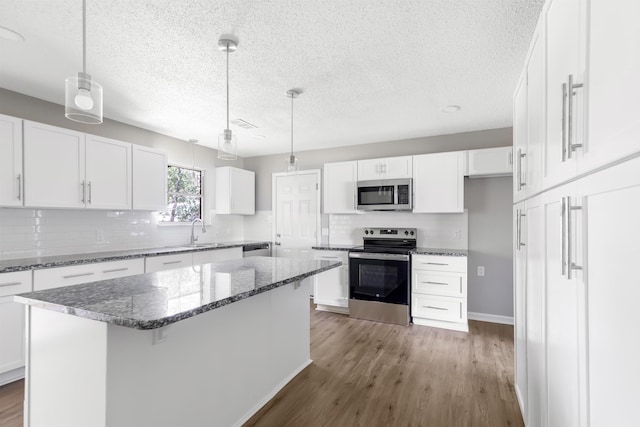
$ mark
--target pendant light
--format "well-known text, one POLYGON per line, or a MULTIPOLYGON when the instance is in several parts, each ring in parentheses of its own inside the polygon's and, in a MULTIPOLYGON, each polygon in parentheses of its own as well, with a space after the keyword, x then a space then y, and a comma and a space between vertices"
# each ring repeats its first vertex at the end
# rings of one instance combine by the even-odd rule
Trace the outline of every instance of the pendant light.
POLYGON ((223 132, 218 136, 218 158, 224 160, 237 160, 237 139, 229 127, 229 53, 237 50, 237 41, 229 38, 223 38, 221 37, 218 42, 219 49, 227 54, 226 69, 226 93, 227 97, 226 104, 226 109, 227 125, 223 132))
POLYGON ((86 0, 82 0, 83 42, 82 72, 78 72, 77 76, 69 77, 65 80, 65 117, 71 120, 88 124, 101 124, 103 121, 103 90, 101 85, 92 80, 91 75, 86 72, 86 0))
POLYGON ((294 173, 298 172, 299 168, 299 161, 293 153, 293 99, 298 97, 301 93, 301 90, 297 89, 291 89, 286 92, 287 96, 291 98, 291 149, 290 154, 287 160, 286 171, 289 173, 294 173))

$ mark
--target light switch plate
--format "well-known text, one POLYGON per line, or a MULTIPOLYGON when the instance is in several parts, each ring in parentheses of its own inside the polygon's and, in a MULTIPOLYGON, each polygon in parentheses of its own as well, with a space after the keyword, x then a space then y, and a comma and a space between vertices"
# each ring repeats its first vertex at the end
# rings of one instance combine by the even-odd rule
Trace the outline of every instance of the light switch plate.
POLYGON ((485 267, 483 266, 478 266, 477 269, 477 276, 482 277, 486 276, 485 275, 485 267))

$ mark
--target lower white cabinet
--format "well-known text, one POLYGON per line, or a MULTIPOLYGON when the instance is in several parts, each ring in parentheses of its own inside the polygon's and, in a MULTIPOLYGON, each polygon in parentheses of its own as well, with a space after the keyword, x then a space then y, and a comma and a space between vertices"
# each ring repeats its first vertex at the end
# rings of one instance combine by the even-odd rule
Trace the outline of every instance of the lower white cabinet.
POLYGON ((439 327, 468 332, 467 316, 467 257, 461 257, 426 255, 412 255, 411 308, 411 314, 414 324, 439 327))
POLYGON ((413 184, 414 192, 413 213, 464 213, 464 166, 466 153, 462 151, 457 152, 451 152, 419 155, 413 156, 413 184))
POLYGON ((136 258, 136 259, 102 262, 43 269, 34 271, 34 291, 38 291, 42 290, 93 282, 97 281, 129 276, 144 273, 144 262, 143 258, 136 258))
POLYGON ((343 265, 338 268, 329 270, 313 276, 314 292, 314 303, 317 305, 316 310, 335 312, 345 314, 349 313, 348 305, 349 293, 349 280, 348 251, 342 251, 314 250, 313 255, 314 259, 319 260, 334 261, 341 261, 343 265))
POLYGON ((234 248, 228 248, 194 252, 192 254, 192 264, 195 265, 211 263, 215 262, 235 259, 239 259, 243 257, 242 247, 238 247, 234 248))
POLYGON ((0 385, 16 380, 24 376, 25 352, 25 324, 24 305, 13 302, 13 295, 32 291, 32 271, 13 272, 0 274, 0 385))

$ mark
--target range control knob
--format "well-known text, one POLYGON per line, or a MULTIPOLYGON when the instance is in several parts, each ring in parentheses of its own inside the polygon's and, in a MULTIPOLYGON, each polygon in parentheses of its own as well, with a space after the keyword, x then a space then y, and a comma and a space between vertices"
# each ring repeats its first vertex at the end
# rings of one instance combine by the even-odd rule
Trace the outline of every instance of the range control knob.
POLYGON ((373 235, 375 233, 373 232, 375 231, 371 230, 368 232, 373 235))
POLYGON ((416 233, 413 231, 411 231, 410 234, 412 236, 416 233))
POLYGON ((366 230, 363 232, 367 235, 370 233, 368 232, 370 231, 366 230))
POLYGON ((407 235, 409 235, 409 232, 405 230, 404 234, 407 235))

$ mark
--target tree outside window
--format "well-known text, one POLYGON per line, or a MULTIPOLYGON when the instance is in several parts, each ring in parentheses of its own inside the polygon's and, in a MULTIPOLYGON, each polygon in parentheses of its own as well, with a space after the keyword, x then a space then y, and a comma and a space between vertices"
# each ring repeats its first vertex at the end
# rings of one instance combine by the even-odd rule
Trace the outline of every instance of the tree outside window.
POLYGON ((199 170, 170 165, 168 167, 168 191, 167 210, 159 213, 159 221, 167 223, 190 222, 196 219, 202 219, 203 199, 202 192, 203 172, 199 170))

